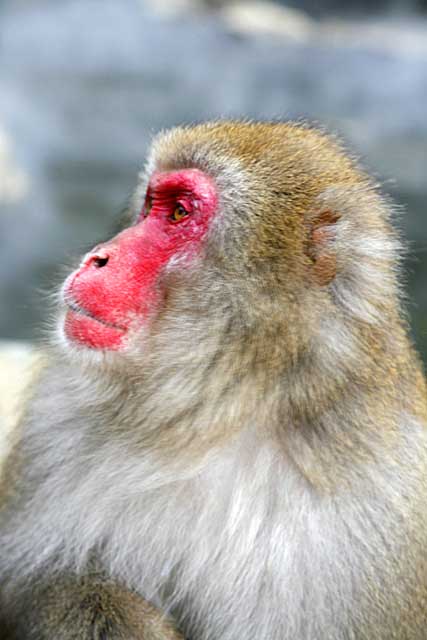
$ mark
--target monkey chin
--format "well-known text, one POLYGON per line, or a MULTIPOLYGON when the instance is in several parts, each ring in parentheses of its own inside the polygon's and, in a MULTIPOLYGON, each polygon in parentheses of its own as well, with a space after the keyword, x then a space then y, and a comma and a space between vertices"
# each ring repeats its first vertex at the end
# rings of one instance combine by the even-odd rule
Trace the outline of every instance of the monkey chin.
POLYGON ((50 347, 60 356, 78 369, 82 374, 87 375, 92 379, 98 376, 100 368, 104 371, 109 382, 117 377, 121 382, 126 378, 125 374, 129 366, 129 358, 127 354, 128 335, 124 340, 124 334, 116 343, 114 348, 102 346, 99 341, 96 346, 85 341, 83 333, 75 338, 70 331, 70 313, 68 307, 61 307, 56 319, 54 332, 50 336, 50 347))

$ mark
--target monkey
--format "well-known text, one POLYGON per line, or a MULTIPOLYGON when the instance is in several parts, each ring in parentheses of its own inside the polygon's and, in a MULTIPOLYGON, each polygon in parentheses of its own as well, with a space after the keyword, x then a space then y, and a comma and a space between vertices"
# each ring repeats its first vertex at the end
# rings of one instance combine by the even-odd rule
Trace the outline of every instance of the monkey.
POLYGON ((183 637, 195 640, 421 640, 427 636, 427 391, 422 365, 410 338, 402 290, 402 242, 389 200, 338 140, 304 123, 222 120, 161 131, 154 139, 128 210, 127 222, 117 235, 88 252, 62 285, 48 360, 32 389, 20 426, 20 435, 3 472, 0 526, 0 609, 11 639, 157 638, 183 637), (150 619, 168 628, 150 633, 150 619))

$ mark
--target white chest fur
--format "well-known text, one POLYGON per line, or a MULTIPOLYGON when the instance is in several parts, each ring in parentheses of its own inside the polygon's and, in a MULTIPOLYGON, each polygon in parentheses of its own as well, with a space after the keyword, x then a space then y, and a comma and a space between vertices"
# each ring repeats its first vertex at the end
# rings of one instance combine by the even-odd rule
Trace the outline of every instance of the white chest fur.
POLYGON ((377 554, 393 554, 393 543, 384 539, 394 525, 393 497, 402 490, 398 479, 392 484, 386 475, 369 478, 369 468, 359 481, 373 488, 362 503, 348 488, 339 495, 320 495, 307 484, 275 442, 261 438, 249 430, 224 449, 213 452, 196 467, 184 468, 178 462, 162 463, 152 453, 132 458, 126 449, 108 444, 91 454, 75 455, 74 465, 61 465, 61 458, 80 446, 75 434, 62 438, 57 450, 54 469, 31 497, 26 513, 3 540, 10 565, 30 572, 47 562, 82 570, 93 553, 99 556, 111 573, 162 607, 179 613, 183 627, 191 636, 206 640, 239 640, 249 638, 270 640, 327 638, 338 640, 358 614, 357 607, 369 571, 374 571, 377 554))

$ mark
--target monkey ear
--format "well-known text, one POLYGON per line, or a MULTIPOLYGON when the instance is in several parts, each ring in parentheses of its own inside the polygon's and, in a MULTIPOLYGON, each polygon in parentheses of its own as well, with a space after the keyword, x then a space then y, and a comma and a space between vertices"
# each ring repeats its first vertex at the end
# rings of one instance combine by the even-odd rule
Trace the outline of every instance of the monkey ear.
POLYGON ((336 225, 341 216, 336 212, 329 208, 318 211, 307 218, 306 223, 307 232, 306 239, 305 252, 312 263, 311 273, 315 282, 321 286, 325 286, 334 280, 337 270, 337 259, 335 246, 336 230, 336 225))

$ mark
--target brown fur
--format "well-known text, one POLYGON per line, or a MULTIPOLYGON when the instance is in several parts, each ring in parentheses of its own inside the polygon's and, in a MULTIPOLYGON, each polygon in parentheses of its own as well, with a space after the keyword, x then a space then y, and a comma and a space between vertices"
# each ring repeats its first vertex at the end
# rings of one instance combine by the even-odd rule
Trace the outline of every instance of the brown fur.
POLYGON ((58 580, 43 588, 36 588, 32 591, 31 596, 23 605, 16 620, 3 622, 3 631, 1 636, 3 640, 21 640, 28 637, 40 640, 60 639, 75 640, 87 639, 96 640, 182 640, 182 636, 176 630, 172 622, 162 615, 153 607, 136 594, 104 579, 100 576, 93 574, 78 579, 66 578, 58 580))

